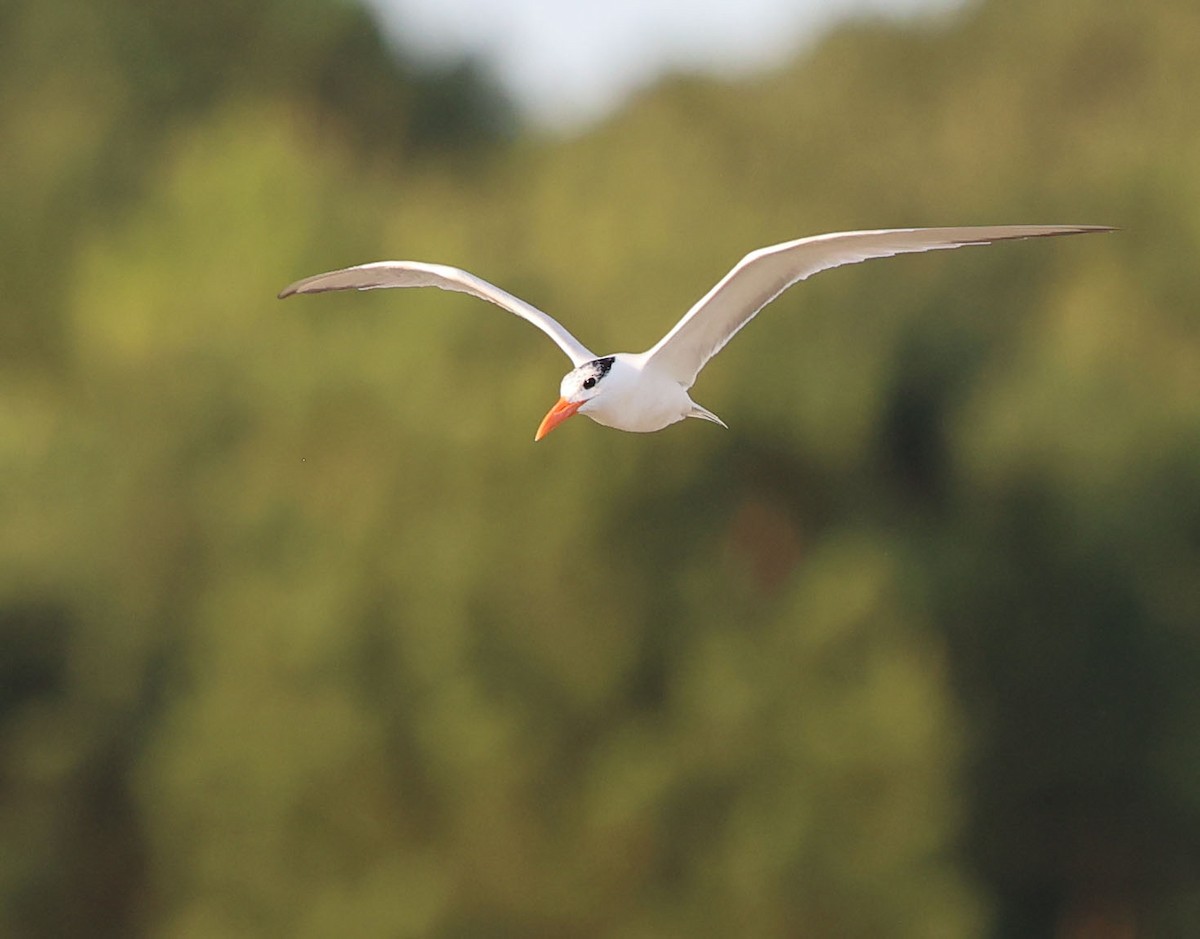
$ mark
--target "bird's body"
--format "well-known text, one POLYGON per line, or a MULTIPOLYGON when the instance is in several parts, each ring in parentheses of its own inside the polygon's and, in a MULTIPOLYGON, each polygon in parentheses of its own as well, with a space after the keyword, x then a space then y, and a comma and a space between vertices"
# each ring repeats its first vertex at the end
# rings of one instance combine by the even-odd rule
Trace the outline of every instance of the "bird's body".
MULTIPOLYGON (((578 410, 599 424, 619 430, 644 433, 656 431, 691 416, 707 416, 693 401, 679 382, 653 368, 646 368, 646 354, 615 353, 599 360, 612 359, 612 364, 604 378, 604 394, 592 397, 582 403, 578 410)), ((565 389, 560 387, 561 398, 569 400, 572 385, 564 378, 565 389)))
POLYGON ((631 432, 652 432, 692 416, 724 425, 718 417, 692 401, 688 392, 702 368, 759 310, 790 286, 822 270, 879 257, 1025 238, 1112 231, 1104 226, 1048 226, 1042 225, 873 230, 820 235, 767 247, 749 253, 674 325, 658 344, 644 352, 595 356, 556 320, 526 302, 461 269, 422 262, 398 261, 373 262, 306 278, 282 290, 279 297, 332 290, 427 286, 466 293, 489 301, 521 317, 545 332, 573 362, 574 368, 561 380, 560 398, 539 426, 535 441, 576 412, 606 426, 631 432))

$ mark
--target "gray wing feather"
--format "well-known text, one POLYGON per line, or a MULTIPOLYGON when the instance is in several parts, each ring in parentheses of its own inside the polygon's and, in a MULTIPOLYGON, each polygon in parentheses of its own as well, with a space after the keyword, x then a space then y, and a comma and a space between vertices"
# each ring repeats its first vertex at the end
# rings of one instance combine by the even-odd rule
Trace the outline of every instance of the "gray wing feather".
POLYGON ((576 366, 596 358, 569 331, 549 315, 498 287, 464 270, 444 265, 410 261, 384 261, 365 264, 307 277, 288 286, 278 295, 281 299, 292 295, 351 289, 364 290, 399 287, 433 287, 467 294, 490 302, 528 321, 550 337, 576 366))
POLYGON ((642 355, 647 365, 668 375, 689 389, 700 370, 755 314, 787 288, 823 270, 876 258, 1016 239, 1108 231, 1114 230, 1103 226, 1020 225, 859 231, 818 235, 759 249, 747 255, 718 283, 653 347, 642 355))

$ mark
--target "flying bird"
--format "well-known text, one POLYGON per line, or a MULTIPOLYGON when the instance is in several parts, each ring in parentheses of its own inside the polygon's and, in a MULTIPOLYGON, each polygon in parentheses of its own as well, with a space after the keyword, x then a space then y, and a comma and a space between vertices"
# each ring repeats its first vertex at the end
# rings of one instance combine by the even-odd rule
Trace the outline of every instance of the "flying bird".
POLYGON ((1002 226, 888 229, 822 234, 765 247, 747 254, 652 347, 644 352, 595 355, 550 315, 465 270, 444 265, 411 261, 380 261, 311 276, 287 286, 278 297, 338 290, 428 286, 465 293, 488 301, 532 323, 554 341, 575 366, 561 380, 559 398, 538 426, 535 442, 577 412, 602 425, 630 432, 653 432, 691 416, 726 426, 715 414, 691 400, 688 393, 702 367, 767 304, 792 285, 824 270, 875 258, 1018 239, 1111 231, 1107 226, 1012 225, 1002 226))

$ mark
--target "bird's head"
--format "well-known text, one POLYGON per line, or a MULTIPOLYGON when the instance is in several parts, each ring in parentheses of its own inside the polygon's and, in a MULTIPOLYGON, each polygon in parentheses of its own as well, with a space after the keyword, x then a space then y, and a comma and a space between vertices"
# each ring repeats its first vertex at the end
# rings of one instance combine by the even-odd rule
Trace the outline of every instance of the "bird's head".
POLYGON ((612 368, 615 359, 612 355, 585 362, 565 375, 560 385, 560 399, 544 417, 535 435, 535 441, 539 440, 570 416, 582 410, 586 413, 589 406, 605 389, 604 381, 612 368))

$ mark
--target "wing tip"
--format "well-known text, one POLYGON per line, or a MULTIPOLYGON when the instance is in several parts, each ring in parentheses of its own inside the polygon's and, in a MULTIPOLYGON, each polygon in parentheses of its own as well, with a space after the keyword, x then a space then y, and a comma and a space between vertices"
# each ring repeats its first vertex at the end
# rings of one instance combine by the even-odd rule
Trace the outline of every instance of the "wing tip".
POLYGON ((1105 225, 1040 225, 1036 226, 1002 226, 1018 230, 1007 233, 977 239, 967 236, 952 243, 954 247, 981 245, 1009 240, 1023 240, 1081 234, 1098 234, 1120 232, 1121 228, 1105 225))
POLYGON ((1032 236, 1037 237, 1044 235, 1069 234, 1107 233, 1120 231, 1119 227, 1104 225, 1066 225, 1062 226, 1052 226, 1052 230, 1032 236))
POLYGON ((319 281, 329 275, 315 275, 314 277, 302 279, 287 286, 277 294, 277 299, 285 299, 291 296, 305 294, 312 294, 335 291, 345 289, 370 289, 371 285, 344 287, 323 285, 319 281))
POLYGON ((315 275, 294 282, 283 288, 277 295, 277 299, 285 299, 291 296, 307 293, 319 292, 322 288, 318 287, 314 287, 314 282, 324 275, 315 275))

